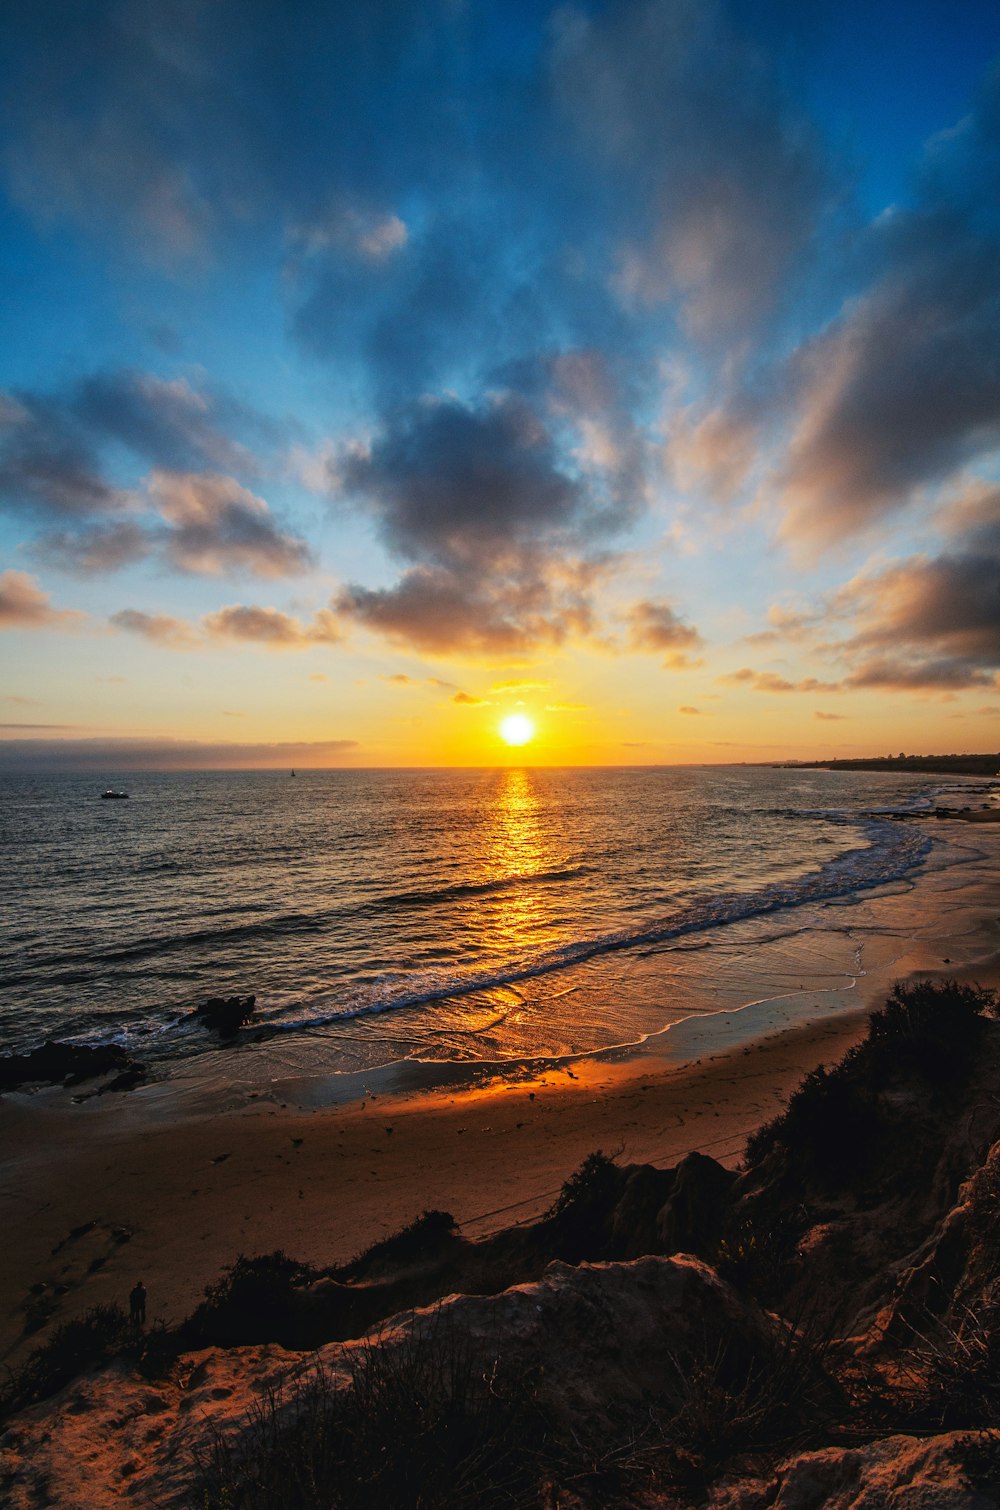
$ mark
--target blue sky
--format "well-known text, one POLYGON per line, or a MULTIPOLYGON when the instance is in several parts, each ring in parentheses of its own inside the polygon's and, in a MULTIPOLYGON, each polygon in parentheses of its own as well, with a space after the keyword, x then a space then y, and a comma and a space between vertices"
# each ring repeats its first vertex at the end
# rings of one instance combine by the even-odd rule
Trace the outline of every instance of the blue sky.
POLYGON ((539 725, 533 759, 606 763, 995 748, 1000 721, 1000 376, 1000 11, 988 4, 787 5, 664 0, 550 7, 437 0, 359 6, 201 0, 49 3, 5 14, 0 81, 8 107, 0 152, 0 627, 4 632, 0 762, 404 763, 488 762, 500 756, 497 721, 519 702, 539 725))

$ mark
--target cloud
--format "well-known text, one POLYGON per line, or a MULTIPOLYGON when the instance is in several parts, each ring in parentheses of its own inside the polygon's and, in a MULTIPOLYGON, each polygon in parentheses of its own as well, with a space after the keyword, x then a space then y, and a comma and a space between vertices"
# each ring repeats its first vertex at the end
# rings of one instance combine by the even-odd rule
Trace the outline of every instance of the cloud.
POLYGON ((128 492, 105 481, 95 446, 78 419, 58 400, 30 394, 0 394, 0 500, 9 510, 43 518, 86 519, 95 515, 118 513, 131 507, 132 501, 128 492))
POLYGON ((192 648, 198 641, 195 632, 186 621, 167 615, 157 615, 134 609, 123 609, 111 615, 110 622, 114 627, 158 643, 178 648, 192 648))
POLYGON ((642 600, 633 605, 627 615, 630 631, 630 644, 636 651, 667 652, 663 665, 675 669, 686 669, 697 663, 691 661, 686 652, 702 647, 702 639, 697 630, 680 619, 670 604, 662 600, 642 600))
POLYGON ((691 716, 700 716, 702 710, 692 706, 687 705, 683 705, 678 708, 678 712, 681 714, 691 716))
POLYGON ((948 693, 975 687, 998 688, 1000 683, 995 673, 976 668, 961 660, 948 658, 909 660, 888 656, 869 658, 846 677, 844 685, 851 688, 896 691, 936 691, 948 693))
POLYGON ((819 626, 828 623, 838 613, 838 603, 834 600, 825 602, 819 607, 811 610, 804 608, 791 609, 779 604, 769 606, 767 617, 770 628, 744 637, 744 644, 762 646, 783 642, 805 642, 813 639, 819 626))
POLYGON ((255 456, 228 432, 236 425, 250 425, 258 440, 275 439, 275 426, 258 414, 252 414, 221 391, 193 388, 185 376, 167 380, 145 372, 123 369, 95 373, 82 379, 69 397, 73 412, 90 433, 107 437, 161 467, 178 471, 206 468, 252 474, 259 468, 255 456))
POLYGON ((1000 373, 993 355, 1000 343, 1000 233, 983 206, 997 190, 1000 155, 1000 72, 994 68, 964 129, 931 159, 931 171, 925 171, 912 208, 890 210, 871 226, 865 247, 871 278, 835 319, 795 357, 790 383, 802 400, 798 424, 776 481, 786 513, 782 529, 785 538, 812 551, 834 543, 847 534, 869 529, 931 484, 1000 446, 1000 373))
POLYGON ((349 585, 333 600, 336 612, 404 646, 439 655, 455 653, 487 658, 525 654, 589 634, 594 626, 593 610, 584 592, 558 580, 548 581, 540 576, 526 580, 481 580, 439 567, 413 567, 393 587, 381 590, 349 585))
POLYGON ((391 415, 367 450, 355 450, 340 460, 339 486, 373 516, 388 552, 411 564, 393 587, 374 589, 351 583, 337 599, 337 610, 396 642, 438 654, 451 651, 478 656, 521 654, 591 632, 595 622, 590 590, 610 569, 612 559, 596 542, 617 526, 630 506, 561 464, 552 430, 523 396, 506 390, 473 407, 448 398, 409 406, 391 415))
POLYGON ((16 629, 27 628, 72 628, 78 626, 86 616, 78 611, 53 609, 49 597, 30 574, 15 570, 6 570, 0 574, 0 628, 16 629))
POLYGON ((109 446, 121 447, 148 466, 178 473, 203 470, 253 476, 260 470, 256 454, 234 436, 234 430, 252 435, 256 446, 274 447, 286 437, 284 429, 216 388, 195 389, 185 377, 169 379, 127 368, 87 374, 72 384, 51 393, 20 392, 0 394, 0 488, 10 507, 51 517, 85 519, 133 508, 138 504, 133 492, 107 482, 100 454, 109 446))
MULTIPOLYGON (((319 610, 308 624, 273 608, 250 605, 229 605, 203 617, 199 629, 186 621, 166 615, 156 615, 133 609, 124 609, 111 616, 110 623, 117 628, 171 648, 186 649, 201 647, 213 640, 255 643, 274 649, 303 649, 319 644, 335 644, 344 637, 333 613, 328 609, 319 610)), ((314 676, 312 680, 326 680, 326 676, 314 676)))
POLYGON ((542 542, 555 542, 588 511, 589 500, 579 481, 560 466, 552 434, 529 405, 516 395, 506 394, 475 408, 450 400, 412 406, 394 417, 366 454, 348 458, 343 475, 344 490, 359 496, 375 517, 382 539, 392 552, 407 559, 457 569, 486 565, 519 565, 524 554, 542 542))
POLYGON ((551 713, 574 713, 590 711, 590 705, 581 703, 565 703, 545 704, 545 711, 551 713))
POLYGON ((163 544, 168 559, 181 571, 217 575, 241 568, 263 578, 290 575, 303 571, 311 562, 311 553, 303 540, 279 530, 265 501, 244 488, 232 478, 214 475, 155 472, 149 482, 150 495, 168 527, 163 544))
POLYGON ((344 637, 333 613, 327 609, 319 610, 307 626, 298 619, 272 608, 238 605, 231 605, 203 618, 202 623, 208 637, 259 643, 275 649, 301 649, 312 645, 337 643, 344 637))
POLYGON ((60 570, 86 576, 117 570, 149 557, 152 546, 150 531, 130 520, 120 520, 114 523, 88 526, 69 531, 63 530, 47 531, 33 546, 33 555, 47 565, 60 570))
POLYGON ((549 687, 550 683, 544 680, 508 679, 493 683, 489 690, 493 693, 502 693, 506 694, 531 690, 543 690, 549 687))
POLYGON ((817 710, 813 714, 814 718, 821 721, 843 721, 846 717, 846 715, 817 710))
POLYGON ((339 739, 313 742, 297 741, 266 743, 206 742, 152 736, 129 738, 47 739, 0 739, 0 769, 13 772, 58 771, 157 771, 164 770, 321 768, 346 763, 361 747, 356 739, 339 739))
POLYGON ((810 676, 793 682, 772 672, 761 672, 745 667, 737 671, 719 676, 715 679, 722 685, 737 686, 745 685, 755 691, 769 693, 791 693, 836 692, 841 690, 841 683, 822 681, 810 676))
POLYGON ((369 262, 380 263, 400 252, 407 245, 409 233, 405 222, 395 213, 383 212, 355 203, 342 202, 329 208, 326 214, 291 228, 289 235, 292 244, 300 254, 308 257, 335 249, 369 262))
MULTIPOLYGON (((105 573, 153 556, 184 573, 219 576, 244 572, 266 579, 301 574, 313 561, 312 551, 302 538, 282 530, 265 501, 228 476, 155 471, 145 480, 143 496, 156 508, 158 523, 140 524, 131 519, 78 526, 72 530, 49 531, 38 539, 33 553, 49 565, 84 575, 105 573)), ((136 505, 141 495, 133 494, 136 505)))
POLYGON ((30 731, 48 731, 69 732, 80 728, 83 726, 69 724, 0 722, 0 729, 5 730, 30 731))
POLYGON ((417 685, 415 679, 403 673, 390 674, 381 678, 392 685, 403 687, 411 687, 417 685))
MULTIPOLYGON (((380 203, 413 177, 433 180, 461 155, 464 133, 456 128, 456 40, 463 32, 461 14, 418 0, 401 7, 395 0, 369 0, 362 10, 301 0, 293 28, 275 6, 177 2, 166 7, 107 2, 82 10, 73 0, 54 0, 45 15, 22 7, 4 18, 5 104, 14 131, 4 159, 10 194, 44 225, 72 222, 96 237, 112 239, 124 253, 172 270, 203 261, 220 242, 234 258, 268 220, 294 227, 323 222, 322 205, 356 197, 380 203)), ((400 234, 386 219, 357 227, 356 242, 372 242, 371 257, 400 234)))
POLYGON ((89 14, 89 28, 64 5, 58 23, 62 46, 44 50, 42 37, 30 25, 23 28, 20 62, 25 76, 31 67, 46 81, 47 111, 31 102, 27 77, 16 78, 10 101, 20 116, 22 130, 6 161, 12 194, 44 223, 70 217, 96 233, 106 216, 124 224, 153 260, 169 262, 195 254, 213 217, 210 196, 200 191, 192 138, 183 126, 185 108, 204 130, 194 17, 197 7, 173 7, 169 16, 110 6, 89 14), (92 81, 84 99, 74 85, 74 74, 82 68, 92 81))
POLYGON ((832 190, 817 137, 785 95, 764 50, 731 22, 736 12, 722 4, 671 4, 642 0, 590 17, 567 7, 557 19, 556 83, 564 104, 589 148, 617 178, 620 232, 617 286, 622 299, 645 308, 673 301, 688 333, 709 345, 738 342, 773 316, 799 266, 810 254, 832 190))
POLYGON ((854 614, 855 631, 836 649, 852 666, 846 681, 852 687, 958 690, 963 687, 994 686, 1000 666, 1000 488, 979 485, 949 511, 952 524, 959 527, 940 554, 912 556, 857 578, 840 591, 840 609, 854 614))
POLYGON ((452 702, 462 706, 489 706, 488 700, 471 695, 463 691, 457 691, 452 698, 452 702))
POLYGON ((92 374, 61 391, 46 395, 24 392, 0 395, 0 503, 44 526, 33 548, 36 557, 63 570, 98 575, 155 555, 177 570, 214 574, 242 570, 266 577, 300 573, 313 559, 305 541, 282 530, 264 501, 221 467, 252 476, 261 470, 255 455, 229 433, 233 428, 251 431, 259 445, 274 446, 282 436, 281 428, 220 392, 194 389, 185 378, 168 380, 128 369, 92 374), (152 472, 125 488, 107 481, 108 458, 122 448, 152 472))
POLYGON ((666 458, 679 485, 686 490, 701 490, 719 502, 730 502, 745 483, 756 465, 759 454, 758 415, 741 411, 734 400, 730 405, 710 408, 694 405, 680 409, 668 419, 666 458))

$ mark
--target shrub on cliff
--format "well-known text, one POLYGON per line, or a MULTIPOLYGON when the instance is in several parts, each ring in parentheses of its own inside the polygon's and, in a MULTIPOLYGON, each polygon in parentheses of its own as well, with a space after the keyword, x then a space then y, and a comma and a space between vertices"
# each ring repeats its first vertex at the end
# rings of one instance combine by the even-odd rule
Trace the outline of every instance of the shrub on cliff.
POLYGON ((434 1258, 458 1240, 456 1219, 449 1213, 436 1209, 429 1209, 394 1234, 373 1244, 348 1264, 333 1268, 329 1271, 334 1278, 342 1282, 434 1258))
POLYGON ((871 1015, 868 1036, 864 1046, 872 1067, 885 1074, 915 1071, 935 1086, 943 1086, 966 1071, 983 1028, 985 1017, 997 1013, 996 993, 952 981, 941 983, 895 984, 884 1006, 871 1015))
POLYGON ((215 1284, 206 1287, 205 1298, 184 1325, 186 1333, 201 1341, 230 1345, 281 1341, 287 1335, 296 1303, 298 1287, 314 1277, 313 1269, 286 1255, 281 1249, 270 1254, 247 1257, 241 1254, 215 1284))
POLYGON ((854 1050, 829 1071, 823 1065, 810 1072, 789 1099, 785 1112, 755 1131, 746 1142, 746 1164, 752 1168, 759 1164, 780 1145, 791 1168, 802 1175, 812 1175, 836 1189, 850 1180, 871 1148, 879 1129, 878 1107, 871 1088, 858 1070, 858 1050, 854 1050))
POLYGON ((364 1344, 348 1361, 350 1380, 346 1387, 323 1369, 289 1395, 271 1391, 256 1409, 238 1452, 219 1438, 212 1459, 201 1464, 201 1499, 206 1510, 370 1510, 370 1506, 470 1507, 536 1503, 541 1421, 533 1405, 530 1382, 507 1375, 498 1361, 484 1373, 459 1335, 443 1326, 431 1337, 412 1338, 389 1349, 375 1341, 364 1344))
POLYGON ((117 1304, 94 1306, 83 1315, 65 1322, 56 1328, 47 1342, 36 1348, 19 1368, 10 1371, 6 1384, 0 1391, 0 1415, 6 1415, 50 1396, 81 1374, 136 1346, 136 1334, 124 1310, 117 1304))
POLYGON ((832 1188, 841 1188, 853 1178, 871 1156, 886 1127, 886 1113, 879 1094, 902 1079, 915 1077, 932 1092, 947 1092, 966 1076, 988 1015, 997 1015, 997 993, 977 987, 948 983, 895 984, 884 1006, 871 1015, 867 1037, 830 1070, 822 1066, 808 1074, 779 1116, 755 1131, 746 1142, 746 1166, 758 1168, 774 1150, 781 1148, 789 1170, 803 1177, 815 1177, 832 1188))
POLYGON ((552 1220, 556 1236, 555 1255, 567 1261, 577 1261, 585 1255, 592 1259, 602 1256, 608 1228, 623 1182, 622 1174, 615 1161, 622 1151, 620 1146, 609 1155, 598 1149, 587 1155, 577 1170, 564 1182, 559 1195, 548 1213, 552 1220))

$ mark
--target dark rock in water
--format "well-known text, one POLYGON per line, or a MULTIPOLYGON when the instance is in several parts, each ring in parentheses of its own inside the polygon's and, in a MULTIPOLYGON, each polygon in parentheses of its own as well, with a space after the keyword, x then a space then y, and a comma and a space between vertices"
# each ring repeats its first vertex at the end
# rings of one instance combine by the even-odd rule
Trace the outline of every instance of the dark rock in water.
POLYGON ((145 1082, 147 1075, 146 1067, 140 1063, 132 1063, 131 1065, 99 1089, 97 1094, 102 1095, 109 1092, 126 1092, 145 1082))
POLYGON ((230 1038, 235 1036, 239 1028, 249 1021, 253 1015, 255 1007, 255 995, 244 997, 235 996, 227 998, 212 997, 196 1009, 196 1014, 211 1029, 217 1032, 221 1038, 230 1038))
POLYGON ((28 1053, 0 1056, 0 1091, 13 1089, 22 1084, 40 1081, 73 1085, 114 1071, 125 1072, 135 1067, 126 1052, 120 1045, 75 1045, 50 1040, 28 1053))

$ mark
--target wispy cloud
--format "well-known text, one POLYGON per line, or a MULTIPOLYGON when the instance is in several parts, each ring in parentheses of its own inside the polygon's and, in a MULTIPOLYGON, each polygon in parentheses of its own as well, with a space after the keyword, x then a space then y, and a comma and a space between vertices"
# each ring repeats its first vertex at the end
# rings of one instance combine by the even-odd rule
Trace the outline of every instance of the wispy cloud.
POLYGON ((702 638, 698 631, 680 618, 671 604, 662 600, 644 600, 633 604, 627 615, 632 649, 657 653, 666 652, 663 664, 670 669, 688 669, 698 663, 689 657, 688 652, 702 648, 702 638))
POLYGON ((151 614, 141 610, 126 608, 112 614, 109 621, 113 627, 157 643, 177 648, 193 648, 198 642, 198 635, 187 622, 170 615, 160 614, 151 614))
POLYGON ((229 605, 202 619, 203 630, 210 638, 262 644, 272 649, 300 649, 319 644, 336 644, 344 637, 334 614, 328 609, 317 610, 309 624, 273 608, 246 605, 229 605))
POLYGON ((855 631, 838 649, 852 666, 846 681, 855 687, 952 689, 996 685, 1000 650, 1000 488, 977 485, 950 514, 957 529, 940 554, 909 557, 858 577, 842 590, 839 606, 855 616, 855 631))
POLYGON ((52 607, 49 595, 43 591, 34 577, 18 570, 6 570, 0 574, 0 628, 15 629, 68 629, 80 627, 87 616, 75 610, 57 610, 52 607))
POLYGON ((157 472, 149 479, 149 494, 168 527, 162 542, 165 553, 174 566, 183 571, 214 575, 243 570, 264 578, 293 575, 306 569, 312 556, 304 541, 278 529, 266 502, 227 476, 157 472))
POLYGON ((721 675, 716 679, 720 685, 733 686, 747 686, 756 692, 773 693, 793 693, 836 692, 841 690, 841 683, 822 681, 810 676, 793 681, 772 672, 758 671, 745 667, 734 672, 721 675))
MULTIPOLYGON (((198 625, 168 615, 148 613, 133 609, 121 610, 111 616, 110 623, 116 628, 142 637, 169 648, 186 649, 202 648, 211 641, 258 644, 270 649, 291 650, 338 643, 344 636, 334 614, 328 609, 320 609, 308 623, 274 608, 234 604, 204 616, 198 625)), ((314 680, 326 680, 325 676, 316 676, 314 680)))
POLYGON ((871 227, 867 250, 872 280, 794 359, 794 389, 802 397, 798 425, 778 479, 786 510, 784 533, 788 539, 815 549, 878 523, 932 483, 1000 446, 1000 376, 992 355, 1000 342, 1000 240, 995 223, 981 212, 981 191, 994 182, 1000 138, 1000 73, 993 70, 966 125, 925 169, 913 207, 893 209, 871 227))
POLYGON ((0 769, 8 771, 64 770, 69 771, 147 771, 193 769, 244 769, 301 767, 323 767, 350 762, 361 748, 357 740, 347 738, 313 742, 297 741, 256 743, 199 741, 152 737, 117 738, 97 737, 85 739, 29 739, 13 738, 0 740, 0 769))

